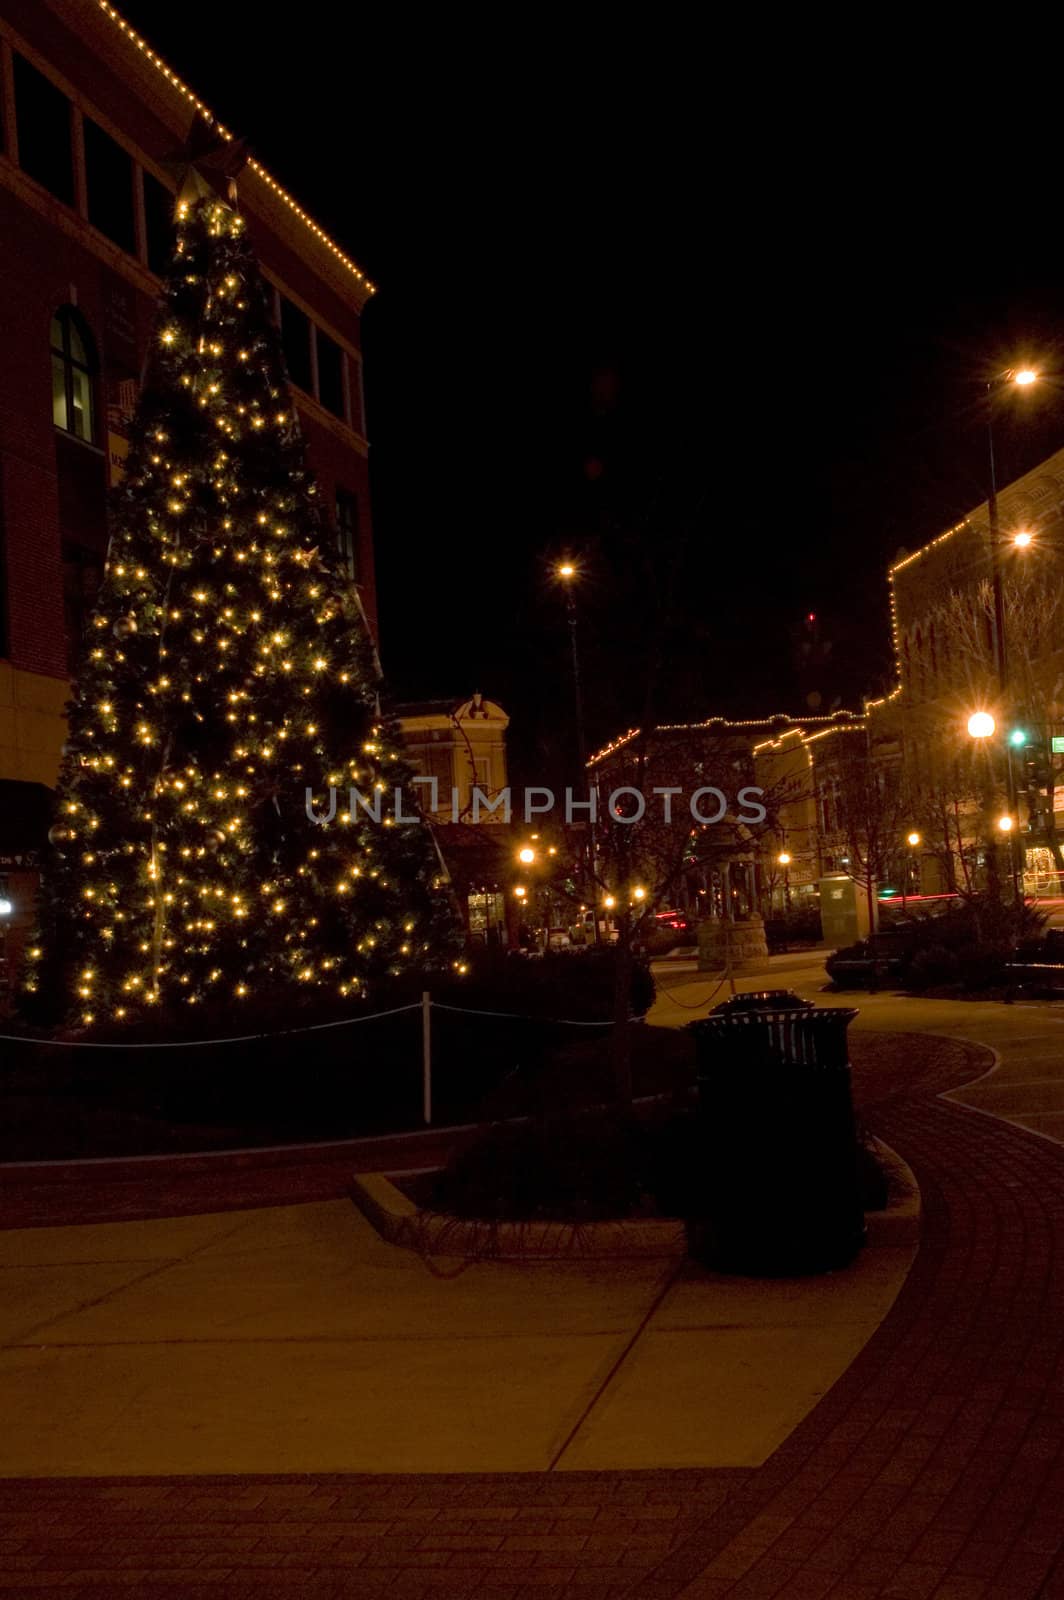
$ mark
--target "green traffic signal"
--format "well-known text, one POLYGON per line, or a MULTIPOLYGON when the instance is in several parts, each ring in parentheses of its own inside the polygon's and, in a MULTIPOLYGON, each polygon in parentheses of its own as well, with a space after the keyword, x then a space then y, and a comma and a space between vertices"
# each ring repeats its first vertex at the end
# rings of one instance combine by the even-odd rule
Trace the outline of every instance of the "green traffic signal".
POLYGON ((1015 728, 1010 732, 1009 741, 1013 746, 1025 746, 1028 742, 1028 736, 1026 730, 1019 728, 1015 728))

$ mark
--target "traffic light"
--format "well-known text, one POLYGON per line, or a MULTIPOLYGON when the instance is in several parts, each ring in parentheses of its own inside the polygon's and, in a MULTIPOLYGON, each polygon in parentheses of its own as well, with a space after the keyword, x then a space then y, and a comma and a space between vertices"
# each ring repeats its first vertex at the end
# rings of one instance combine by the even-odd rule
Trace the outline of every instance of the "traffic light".
POLYGON ((1012 746, 1019 747, 1026 746, 1029 742, 1029 736, 1026 730, 1019 727, 1012 729, 1009 735, 1009 742, 1012 746))

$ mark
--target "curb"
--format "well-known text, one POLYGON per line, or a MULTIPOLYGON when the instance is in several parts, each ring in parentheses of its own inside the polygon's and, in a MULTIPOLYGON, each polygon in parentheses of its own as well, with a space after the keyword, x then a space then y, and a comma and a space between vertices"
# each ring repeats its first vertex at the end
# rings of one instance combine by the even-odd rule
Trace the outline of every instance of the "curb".
POLYGON ((878 1139, 873 1139, 876 1153, 885 1171, 889 1188, 888 1206, 885 1210, 866 1212, 866 1247, 900 1247, 918 1243, 921 1230, 922 1201, 916 1178, 911 1168, 894 1149, 878 1139))
POLYGON ((420 1208, 381 1172, 355 1176, 351 1199, 386 1242, 424 1254, 482 1259, 665 1257, 679 1260, 687 1253, 684 1223, 670 1219, 635 1219, 577 1224, 550 1221, 496 1222, 466 1220, 420 1208))
MULTIPOLYGON (((687 1253, 686 1229, 682 1220, 647 1218, 576 1224, 544 1221, 494 1222, 464 1219, 420 1208, 382 1172, 354 1176, 351 1194, 353 1202, 385 1242, 426 1255, 459 1257, 468 1259, 651 1258, 683 1259, 687 1253)), ((886 1211, 866 1213, 865 1248, 910 1246, 919 1241, 922 1202, 912 1170, 892 1148, 875 1139, 876 1150, 887 1174, 890 1196, 886 1211)))

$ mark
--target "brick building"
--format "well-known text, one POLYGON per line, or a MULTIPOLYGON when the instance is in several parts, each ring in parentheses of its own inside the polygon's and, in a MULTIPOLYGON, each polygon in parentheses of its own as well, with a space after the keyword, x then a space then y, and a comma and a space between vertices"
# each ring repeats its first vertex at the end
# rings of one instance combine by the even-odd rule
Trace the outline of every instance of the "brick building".
MULTIPOLYGON (((163 267, 168 259, 175 180, 167 162, 185 141, 195 112, 211 113, 105 0, 0 0, 0 300, 4 309, 4 361, 0 385, 0 899, 15 903, 7 927, 23 925, 32 913, 26 873, 47 817, 47 788, 56 780, 70 665, 102 571, 106 547, 106 496, 122 470, 128 421, 135 400, 163 267)), ((375 598, 360 346, 360 317, 373 285, 258 162, 251 160, 239 177, 240 204, 275 301, 294 398, 339 550, 375 628, 375 598)))
POLYGON ((999 491, 998 513, 1008 675, 1006 696, 1001 696, 995 664, 991 550, 988 507, 985 502, 919 550, 902 553, 888 573, 897 683, 891 694, 865 707, 875 743, 898 761, 914 827, 920 834, 919 885, 927 893, 979 885, 997 820, 1007 807, 1007 767, 1012 766, 1028 893, 1060 889, 1059 837, 1064 834, 1064 784, 1060 770, 1064 745, 1064 449, 999 491), (969 736, 968 719, 976 711, 990 712, 996 733, 982 741, 969 736), (1031 762, 1040 768, 1037 782, 1029 782, 1031 762))

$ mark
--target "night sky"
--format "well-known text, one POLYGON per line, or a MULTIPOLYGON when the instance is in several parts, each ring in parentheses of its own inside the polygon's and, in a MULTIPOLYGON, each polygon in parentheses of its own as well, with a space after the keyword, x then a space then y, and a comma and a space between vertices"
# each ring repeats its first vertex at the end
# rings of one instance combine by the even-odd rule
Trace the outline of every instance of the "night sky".
MULTIPOLYGON (((1064 374, 1064 285, 1056 178, 1047 190, 1031 153, 1048 147, 1029 119, 999 115, 991 129, 961 100, 941 106, 938 87, 888 76, 879 87, 759 68, 747 105, 743 61, 709 68, 691 42, 667 33, 570 38, 534 14, 509 13, 504 34, 449 10, 434 21, 314 5, 244 32, 245 10, 192 0, 172 9, 137 0, 124 13, 379 284, 363 323, 384 667, 397 694, 422 697, 482 691, 510 709, 516 762, 529 766, 572 738, 566 626, 549 561, 564 552, 583 557, 582 624, 591 744, 642 719, 852 707, 890 681, 885 567, 986 497, 980 391, 990 370, 1021 363, 1064 374)), ((1064 444, 1064 390, 1053 380, 1029 392, 999 430, 999 483, 1064 444)))

